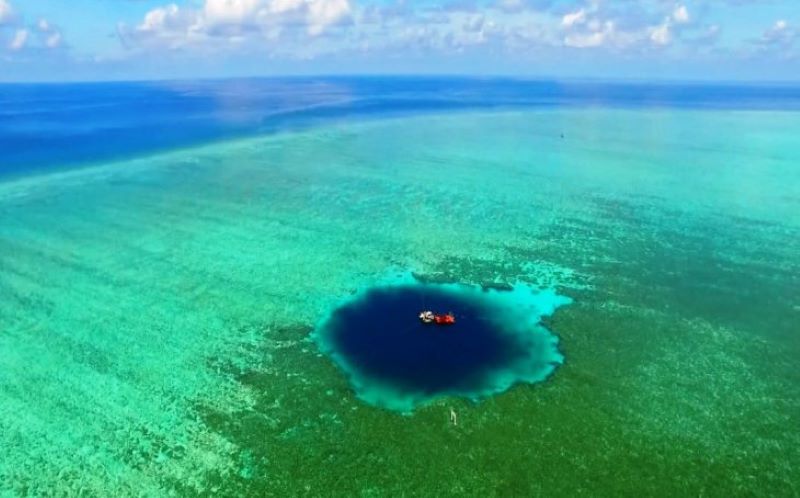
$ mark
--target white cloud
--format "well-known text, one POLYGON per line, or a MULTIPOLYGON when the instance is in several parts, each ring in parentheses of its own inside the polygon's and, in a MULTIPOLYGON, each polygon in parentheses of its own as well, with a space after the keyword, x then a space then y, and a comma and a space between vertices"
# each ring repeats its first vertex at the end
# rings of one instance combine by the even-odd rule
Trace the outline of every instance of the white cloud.
POLYGON ((573 2, 573 9, 563 9, 563 3, 547 0, 494 0, 479 7, 467 2, 453 2, 444 6, 400 0, 378 4, 344 0, 196 0, 189 4, 178 2, 151 9, 136 25, 119 25, 120 40, 129 48, 161 50, 165 48, 204 56, 219 52, 242 54, 250 52, 269 56, 307 59, 327 54, 380 53, 396 57, 417 56, 432 52, 457 53, 478 45, 488 54, 502 52, 520 54, 569 47, 577 49, 599 48, 617 52, 642 53, 654 49, 666 49, 677 42, 692 43, 691 35, 701 29, 682 0, 666 0, 620 3, 610 0, 585 0, 573 2))
POLYGON ((63 37, 61 31, 49 21, 44 18, 40 18, 35 25, 35 29, 38 30, 41 42, 45 48, 52 49, 58 48, 62 45, 63 37))
POLYGON ((681 5, 676 7, 672 14, 672 18, 676 23, 683 24, 690 22, 690 15, 686 6, 685 5, 681 5))
POLYGON ((0 0, 0 25, 4 24, 11 21, 14 16, 14 12, 10 4, 7 0, 0 0))
POLYGON ((158 31, 166 29, 172 26, 179 26, 178 17, 179 19, 180 9, 176 4, 171 4, 164 7, 160 7, 147 12, 142 22, 137 27, 138 30, 146 32, 151 31, 158 31))
POLYGON ((564 40, 564 44, 569 47, 578 48, 598 47, 606 43, 609 33, 601 32, 595 32, 593 33, 567 35, 564 40))
POLYGON ((567 28, 584 23, 586 19, 586 15, 587 13, 585 9, 582 8, 577 11, 565 14, 562 18, 562 26, 567 28))
POLYGON ((616 27, 614 21, 606 21, 602 23, 598 22, 591 23, 590 32, 574 33, 567 35, 564 40, 564 44, 569 47, 578 48, 582 48, 599 47, 611 43, 616 33, 616 27))
POLYGON ((778 19, 771 27, 765 31, 757 42, 763 50, 773 49, 787 51, 793 47, 797 39, 800 38, 800 32, 784 19, 778 19))
POLYGON ((45 39, 45 44, 47 48, 54 49, 60 47, 63 39, 61 33, 56 31, 47 36, 46 41, 45 39))
POLYGON ((28 39, 29 33, 27 29, 18 29, 15 34, 9 46, 12 51, 17 51, 23 49, 28 39))
POLYGON ((687 7, 684 5, 677 5, 669 16, 664 19, 662 23, 654 26, 650 26, 647 30, 649 36, 649 40, 655 45, 660 46, 666 46, 672 43, 675 36, 675 31, 679 31, 681 25, 686 25, 691 22, 691 17, 687 7))
POLYGON ((561 18, 560 26, 563 33, 562 45, 575 48, 589 48, 602 47, 616 51, 625 50, 643 51, 650 47, 664 47, 672 43, 675 37, 677 26, 690 23, 690 15, 686 6, 680 5, 662 12, 664 16, 661 23, 653 25, 646 21, 653 16, 645 11, 632 14, 626 9, 621 9, 609 2, 602 2, 598 0, 589 0, 586 7, 568 13, 561 18))
POLYGON ((353 11, 349 0, 205 0, 199 8, 180 7, 175 3, 153 9, 147 13, 139 24, 133 27, 120 25, 119 34, 128 45, 152 45, 173 48, 202 45, 208 47, 221 40, 240 45, 249 41, 254 42, 278 39, 282 36, 296 38, 303 34, 308 37, 319 37, 330 27, 345 20, 353 11))
POLYGON ((309 34, 318 35, 328 26, 334 24, 352 12, 349 0, 313 0, 307 2, 308 8, 309 34))
POLYGON ((654 43, 658 45, 665 45, 669 44, 672 40, 671 26, 669 22, 664 22, 663 24, 650 28, 650 40, 654 43))
MULTIPOLYGON (((256 15, 263 2, 256 0, 206 0, 203 10, 203 20, 210 25, 241 24, 246 23, 248 19, 256 15)), ((272 1, 273 4, 278 2, 272 1)))
POLYGON ((25 24, 23 16, 16 12, 8 0, 0 0, 0 33, 4 40, 0 48, 19 53, 27 52, 31 50, 54 49, 62 46, 63 38, 61 31, 46 19, 40 19, 36 22, 31 24, 25 24))
POLYGON ((762 36, 762 42, 774 44, 788 44, 793 41, 795 33, 786 20, 780 19, 775 22, 773 26, 766 30, 762 36))

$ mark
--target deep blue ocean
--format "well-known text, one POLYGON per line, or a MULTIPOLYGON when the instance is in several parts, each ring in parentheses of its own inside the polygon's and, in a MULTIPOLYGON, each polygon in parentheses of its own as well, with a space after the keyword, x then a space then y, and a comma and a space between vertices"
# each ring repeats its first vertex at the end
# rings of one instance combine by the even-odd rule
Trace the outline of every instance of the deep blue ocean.
POLYGON ((662 107, 800 110, 800 87, 759 85, 755 86, 712 85, 572 83, 502 79, 426 78, 354 78, 305 78, 58 84, 0 84, 0 175, 4 176, 124 158, 222 139, 295 129, 347 119, 448 110, 513 107, 578 106, 662 107))

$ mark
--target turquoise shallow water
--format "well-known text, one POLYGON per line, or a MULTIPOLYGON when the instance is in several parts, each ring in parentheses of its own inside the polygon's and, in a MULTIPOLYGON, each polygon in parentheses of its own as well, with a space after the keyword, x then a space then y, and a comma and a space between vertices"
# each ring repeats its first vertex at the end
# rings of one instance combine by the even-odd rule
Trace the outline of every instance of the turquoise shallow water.
POLYGON ((182 495, 273 496, 621 495, 790 496, 800 494, 800 378, 797 374, 800 271, 800 118, 793 112, 584 108, 454 113, 334 124, 299 132, 222 143, 88 168, 10 180, 0 184, 0 490, 11 495, 182 495), (518 387, 479 403, 445 397, 405 416, 358 401, 346 378, 310 339, 313 326, 348 295, 382 281, 388 272, 412 270, 424 281, 493 285, 518 282, 555 290, 576 300, 545 321, 559 338, 566 362, 545 384, 518 387), (449 423, 450 409, 458 413, 458 426, 449 423))

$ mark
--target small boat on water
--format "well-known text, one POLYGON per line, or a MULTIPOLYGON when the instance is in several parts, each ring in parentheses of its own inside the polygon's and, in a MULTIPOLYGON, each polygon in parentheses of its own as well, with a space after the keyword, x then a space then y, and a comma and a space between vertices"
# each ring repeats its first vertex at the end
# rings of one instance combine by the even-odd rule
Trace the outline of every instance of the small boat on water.
POLYGON ((419 314, 419 318, 421 322, 425 324, 446 325, 450 325, 455 324, 456 321, 453 313, 441 314, 435 314, 431 311, 424 311, 419 314))

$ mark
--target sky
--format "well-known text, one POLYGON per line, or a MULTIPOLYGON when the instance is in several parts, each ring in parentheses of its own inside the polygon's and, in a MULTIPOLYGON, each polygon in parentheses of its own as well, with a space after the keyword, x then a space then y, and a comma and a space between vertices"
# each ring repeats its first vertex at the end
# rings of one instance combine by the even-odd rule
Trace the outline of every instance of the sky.
POLYGON ((323 74, 433 74, 618 80, 800 81, 800 0, 270 0, 0 0, 0 81, 81 81, 323 74))

